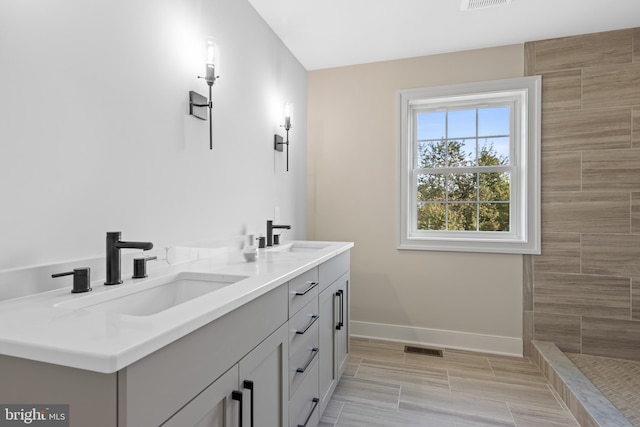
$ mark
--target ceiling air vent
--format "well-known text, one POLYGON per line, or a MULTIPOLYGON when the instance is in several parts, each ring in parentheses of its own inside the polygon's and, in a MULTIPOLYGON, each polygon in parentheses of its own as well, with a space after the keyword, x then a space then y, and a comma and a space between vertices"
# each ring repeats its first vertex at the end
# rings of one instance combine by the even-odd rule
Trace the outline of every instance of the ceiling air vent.
POLYGON ((511 2, 513 0, 462 0, 461 6, 461 10, 465 11, 470 10, 474 10, 492 7, 496 6, 505 5, 511 2))

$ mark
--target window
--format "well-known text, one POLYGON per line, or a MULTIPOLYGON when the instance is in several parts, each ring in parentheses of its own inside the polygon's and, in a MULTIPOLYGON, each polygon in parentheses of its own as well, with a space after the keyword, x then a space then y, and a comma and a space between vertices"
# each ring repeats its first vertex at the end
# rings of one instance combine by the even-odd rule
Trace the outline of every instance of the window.
POLYGON ((539 175, 540 123, 540 76, 523 78, 401 91, 399 95, 400 105, 400 200, 399 249, 412 249, 512 253, 540 253, 539 175))

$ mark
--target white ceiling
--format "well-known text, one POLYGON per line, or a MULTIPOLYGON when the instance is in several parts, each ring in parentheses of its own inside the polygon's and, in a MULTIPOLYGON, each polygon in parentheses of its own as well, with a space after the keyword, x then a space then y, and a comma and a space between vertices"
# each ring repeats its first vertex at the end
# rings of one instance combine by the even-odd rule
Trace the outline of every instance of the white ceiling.
POLYGON ((461 0, 248 0, 304 66, 310 70, 496 46, 520 43, 544 39, 640 26, 640 0, 514 0, 506 5, 470 11, 460 11, 461 0))

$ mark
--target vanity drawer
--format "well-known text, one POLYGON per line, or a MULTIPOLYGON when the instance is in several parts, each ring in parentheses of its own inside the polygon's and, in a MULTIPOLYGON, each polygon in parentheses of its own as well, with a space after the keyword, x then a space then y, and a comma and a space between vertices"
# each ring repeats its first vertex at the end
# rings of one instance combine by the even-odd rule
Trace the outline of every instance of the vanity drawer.
POLYGON ((309 374, 313 367, 317 364, 319 351, 319 331, 316 324, 308 332, 303 340, 298 344, 299 348, 289 359, 289 389, 290 397, 293 396, 300 385, 309 374))
POLYGON ((318 425, 320 416, 319 412, 318 381, 318 364, 316 363, 311 370, 302 383, 297 393, 289 400, 289 427, 296 427, 301 426, 314 427, 318 425))
POLYGON ((319 292, 325 289, 345 273, 350 270, 350 251, 347 251, 325 262, 319 266, 319 275, 320 287, 319 292))
POLYGON ((308 337, 314 333, 318 333, 319 318, 318 299, 316 297, 289 320, 289 357, 291 357, 305 345, 308 337))
POLYGON ((316 267, 296 277, 289 282, 289 317, 291 317, 312 300, 317 298, 319 290, 318 289, 318 268, 316 267))

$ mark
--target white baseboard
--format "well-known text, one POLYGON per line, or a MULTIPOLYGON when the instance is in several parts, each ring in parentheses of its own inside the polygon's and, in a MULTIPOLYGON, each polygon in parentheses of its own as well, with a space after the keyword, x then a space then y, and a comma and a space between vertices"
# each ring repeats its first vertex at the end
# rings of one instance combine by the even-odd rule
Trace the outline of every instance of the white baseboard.
POLYGON ((523 353, 523 342, 522 338, 498 336, 415 327, 355 321, 351 320, 350 325, 350 335, 355 337, 393 341, 432 347, 447 348, 522 357, 523 353))

